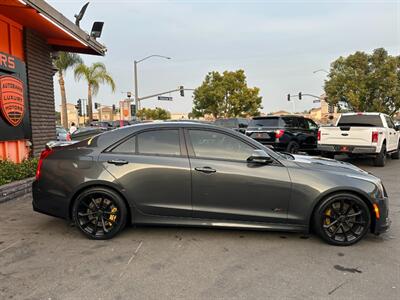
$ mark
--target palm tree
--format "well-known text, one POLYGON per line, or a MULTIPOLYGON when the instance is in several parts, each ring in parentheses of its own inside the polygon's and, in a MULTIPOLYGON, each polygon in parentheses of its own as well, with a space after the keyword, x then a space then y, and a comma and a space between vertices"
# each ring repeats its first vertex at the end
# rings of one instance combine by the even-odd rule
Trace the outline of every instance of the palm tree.
POLYGON ((54 61, 54 65, 56 66, 59 79, 60 90, 61 94, 61 112, 62 118, 61 122, 64 127, 68 128, 67 104, 64 77, 67 69, 83 62, 80 56, 74 53, 60 52, 58 57, 54 61))
POLYGON ((100 84, 108 84, 111 88, 114 93, 115 89, 115 84, 113 79, 109 73, 108 73, 106 68, 104 64, 99 62, 95 62, 91 66, 87 66, 82 63, 76 66, 74 71, 75 79, 79 81, 82 78, 84 78, 88 84, 88 109, 89 123, 93 121, 92 96, 96 95, 99 90, 100 84))

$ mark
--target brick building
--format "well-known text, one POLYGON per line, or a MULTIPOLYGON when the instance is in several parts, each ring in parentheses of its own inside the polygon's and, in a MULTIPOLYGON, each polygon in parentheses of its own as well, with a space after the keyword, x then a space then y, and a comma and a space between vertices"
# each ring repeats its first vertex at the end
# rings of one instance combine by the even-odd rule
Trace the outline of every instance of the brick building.
POLYGON ((22 160, 31 154, 37 156, 45 146, 46 142, 55 139, 55 111, 53 77, 56 71, 52 63, 52 58, 57 55, 57 51, 65 51, 98 55, 105 55, 106 48, 43 0, 0 0, 0 159, 7 159, 17 162, 22 160))

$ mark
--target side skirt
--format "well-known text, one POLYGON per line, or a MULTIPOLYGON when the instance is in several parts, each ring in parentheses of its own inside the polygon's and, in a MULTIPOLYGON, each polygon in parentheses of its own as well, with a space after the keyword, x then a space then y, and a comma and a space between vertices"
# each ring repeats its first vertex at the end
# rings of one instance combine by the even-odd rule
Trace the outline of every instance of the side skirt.
POLYGON ((243 229, 256 230, 275 231, 298 232, 308 232, 309 229, 307 225, 295 224, 272 223, 250 222, 234 220, 217 220, 205 219, 176 217, 156 216, 152 216, 140 214, 136 213, 132 220, 132 224, 139 225, 175 226, 196 227, 215 227, 228 228, 243 229))

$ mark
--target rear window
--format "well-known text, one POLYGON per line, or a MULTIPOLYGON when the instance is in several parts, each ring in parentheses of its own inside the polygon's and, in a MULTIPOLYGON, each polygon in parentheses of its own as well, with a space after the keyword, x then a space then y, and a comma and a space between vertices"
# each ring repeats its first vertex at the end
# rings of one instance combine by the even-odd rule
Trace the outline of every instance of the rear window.
POLYGON ((379 115, 342 115, 339 121, 337 126, 342 126, 361 127, 383 127, 383 125, 381 119, 379 115))
POLYGON ((237 123, 236 119, 218 119, 213 123, 216 125, 227 128, 233 128, 237 127, 237 123))
POLYGON ((278 117, 275 118, 273 117, 269 118, 266 118, 252 119, 249 124, 249 127, 279 127, 279 122, 280 118, 278 117))

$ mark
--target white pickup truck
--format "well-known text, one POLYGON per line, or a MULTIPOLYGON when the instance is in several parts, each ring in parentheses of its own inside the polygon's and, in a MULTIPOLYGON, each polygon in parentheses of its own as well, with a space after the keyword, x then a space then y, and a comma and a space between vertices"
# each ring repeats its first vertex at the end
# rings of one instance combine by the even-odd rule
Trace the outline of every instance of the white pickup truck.
POLYGON ((318 148, 321 152, 321 156, 333 158, 335 154, 345 153, 351 156, 356 155, 367 155, 374 156, 374 164, 377 166, 385 166, 387 154, 391 154, 392 159, 399 159, 400 151, 400 126, 396 126, 391 118, 387 115, 380 113, 343 113, 338 120, 336 126, 332 127, 320 127, 318 134, 318 148))

